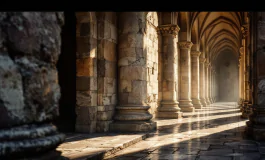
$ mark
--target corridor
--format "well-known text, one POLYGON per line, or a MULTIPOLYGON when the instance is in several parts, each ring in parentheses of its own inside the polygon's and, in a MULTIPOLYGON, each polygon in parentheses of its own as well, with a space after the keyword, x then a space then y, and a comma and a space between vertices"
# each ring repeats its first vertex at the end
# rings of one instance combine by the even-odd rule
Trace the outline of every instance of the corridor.
POLYGON ((236 103, 230 102, 223 103, 219 102, 211 105, 200 110, 196 110, 195 113, 184 113, 182 120, 174 124, 170 124, 170 122, 175 120, 158 120, 158 130, 152 133, 150 137, 146 139, 105 158, 107 160, 174 160, 226 160, 250 160, 263 159, 261 158, 265 153, 265 143, 260 143, 244 136, 243 131, 244 133, 245 124, 247 120, 240 118, 241 114, 236 103))

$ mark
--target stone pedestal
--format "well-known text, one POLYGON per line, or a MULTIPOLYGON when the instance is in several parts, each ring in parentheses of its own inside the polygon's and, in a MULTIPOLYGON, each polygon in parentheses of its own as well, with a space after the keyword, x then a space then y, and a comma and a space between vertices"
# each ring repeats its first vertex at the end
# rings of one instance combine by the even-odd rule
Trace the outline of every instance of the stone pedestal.
POLYGON ((196 51, 191 51, 191 76, 192 74, 191 83, 192 87, 191 92, 192 93, 191 95, 192 103, 195 109, 201 109, 202 107, 202 105, 200 99, 200 83, 199 62, 199 57, 201 53, 202 52, 196 51))
POLYGON ((207 105, 208 105, 212 104, 210 103, 209 94, 209 70, 210 64, 211 63, 207 62, 205 64, 205 72, 206 70, 205 75, 205 100, 207 105))
MULTIPOLYGON (((0 47, 1 51, 0 56, 0 159, 30 159, 35 156, 46 158, 49 157, 48 152, 54 150, 58 145, 64 141, 65 136, 57 132, 57 127, 50 123, 59 115, 58 106, 60 95, 60 87, 58 83, 58 78, 56 64, 60 54, 61 35, 61 27, 64 22, 63 13, 55 12, 2 12, 0 20, 0 47)), ((52 156, 54 160, 60 153, 52 156)))
POLYGON ((206 59, 205 58, 201 58, 199 59, 200 65, 199 64, 200 72, 200 96, 201 104, 204 106, 202 107, 206 107, 207 103, 206 105, 205 92, 205 63, 206 59))
POLYGON ((147 92, 147 55, 144 49, 144 30, 143 28, 146 22, 146 16, 145 12, 123 12, 119 14, 119 33, 118 37, 119 41, 118 50, 118 65, 119 69, 118 86, 118 106, 115 107, 116 111, 114 117, 114 122, 110 124, 110 131, 119 132, 134 132, 151 131, 156 129, 156 123, 151 120, 153 116, 149 111, 147 92))
POLYGON ((163 69, 163 74, 162 72, 163 77, 162 81, 163 85, 162 92, 162 100, 159 107, 157 109, 157 117, 160 118, 181 118, 183 113, 179 111, 182 110, 179 108, 177 99, 178 85, 178 64, 177 41, 177 36, 179 29, 180 28, 176 25, 163 25, 157 28, 157 33, 162 35, 162 47, 163 69))
POLYGON ((181 41, 183 42, 178 42, 180 50, 180 85, 179 89, 180 89, 179 103, 179 107, 180 107, 182 112, 192 112, 196 109, 193 106, 191 98, 191 60, 190 51, 192 44, 193 46, 192 42, 186 41, 181 41))
POLYGON ((265 106, 253 106, 253 112, 250 116, 249 114, 249 121, 246 122, 246 126, 247 125, 245 129, 247 135, 252 137, 256 140, 265 140, 265 106))

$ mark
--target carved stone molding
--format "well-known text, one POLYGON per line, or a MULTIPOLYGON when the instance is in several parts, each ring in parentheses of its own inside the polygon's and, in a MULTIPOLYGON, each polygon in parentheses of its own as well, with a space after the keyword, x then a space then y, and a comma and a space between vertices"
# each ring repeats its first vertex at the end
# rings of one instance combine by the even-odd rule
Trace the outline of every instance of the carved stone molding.
POLYGON ((182 41, 178 42, 178 44, 181 50, 182 49, 191 49, 191 48, 193 44, 192 42, 188 41, 182 41))
POLYGON ((245 38, 248 34, 248 26, 247 25, 243 25, 242 27, 241 25, 241 30, 243 38, 245 38))
POLYGON ((206 59, 207 58, 199 58, 199 62, 201 63, 205 63, 206 59))
POLYGON ((240 54, 242 55, 244 52, 244 47, 240 47, 239 50, 240 54))
POLYGON ((162 25, 157 27, 156 29, 158 34, 162 34, 160 35, 167 34, 171 34, 176 36, 178 33, 180 29, 178 26, 179 25, 175 25, 171 24, 169 25, 162 25))
POLYGON ((191 51, 191 56, 194 57, 199 57, 201 53, 200 51, 191 51))

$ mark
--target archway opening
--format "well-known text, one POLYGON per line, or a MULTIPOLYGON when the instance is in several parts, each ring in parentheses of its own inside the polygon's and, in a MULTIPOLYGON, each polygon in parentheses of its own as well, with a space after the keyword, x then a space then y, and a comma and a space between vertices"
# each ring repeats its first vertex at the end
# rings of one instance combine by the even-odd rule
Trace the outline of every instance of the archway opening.
POLYGON ((238 61, 236 55, 229 51, 225 51, 221 53, 220 53, 217 58, 216 60, 217 78, 217 82, 219 90, 218 92, 219 97, 219 101, 224 102, 235 102, 238 100, 239 90, 239 78, 238 80, 239 74, 238 64, 237 61, 238 61))

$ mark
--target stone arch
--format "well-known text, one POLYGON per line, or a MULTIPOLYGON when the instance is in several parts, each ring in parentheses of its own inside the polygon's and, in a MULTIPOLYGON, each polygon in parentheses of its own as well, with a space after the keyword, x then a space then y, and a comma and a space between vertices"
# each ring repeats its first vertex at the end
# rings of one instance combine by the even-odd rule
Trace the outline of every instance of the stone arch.
POLYGON ((190 41, 191 37, 190 39, 190 27, 189 20, 190 22, 189 17, 189 12, 179 12, 178 15, 178 22, 180 29, 179 36, 179 40, 182 41, 190 41))
POLYGON ((191 49, 194 50, 199 51, 200 49, 199 33, 199 28, 198 21, 197 18, 193 24, 192 28, 191 29, 191 41, 193 44, 191 49))

